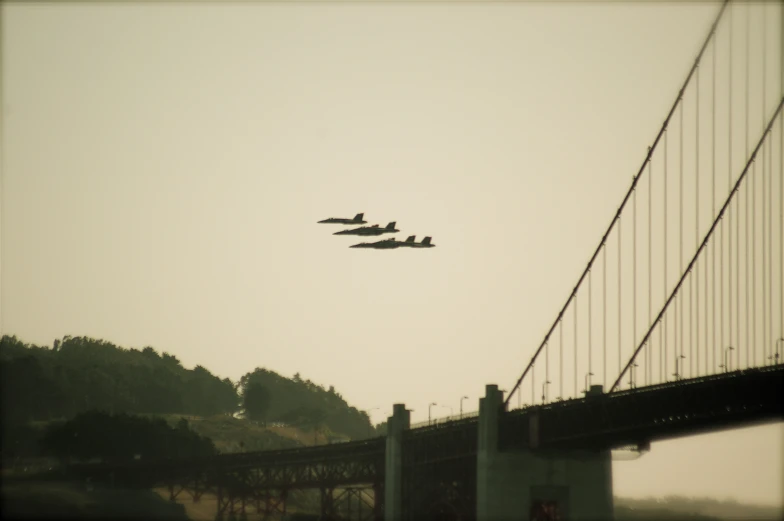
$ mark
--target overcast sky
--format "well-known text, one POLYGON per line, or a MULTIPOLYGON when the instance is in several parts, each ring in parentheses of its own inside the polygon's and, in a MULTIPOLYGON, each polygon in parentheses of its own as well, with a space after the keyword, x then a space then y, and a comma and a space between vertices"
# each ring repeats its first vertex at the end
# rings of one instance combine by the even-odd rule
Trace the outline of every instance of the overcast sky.
MULTIPOLYGON (((381 422, 397 402, 413 409, 413 421, 426 420, 429 402, 443 404, 433 414, 456 412, 463 394, 466 410, 474 410, 487 382, 510 388, 542 339, 599 240, 668 111, 718 9, 718 3, 436 3, 140 4, 3 4, 2 54, 3 122, 0 307, 2 332, 42 345, 66 335, 98 337, 128 348, 150 346, 176 355, 187 368, 200 364, 219 376, 235 379, 258 366, 334 386, 348 401, 381 422), (350 217, 361 211, 372 225, 396 221, 400 238, 431 236, 437 247, 426 250, 351 250, 356 239, 331 235, 340 226, 315 224, 326 217, 350 217)), ((651 453, 639 460, 614 464, 616 494, 631 496, 693 494, 781 504, 783 426, 775 425, 654 444, 651 453)))

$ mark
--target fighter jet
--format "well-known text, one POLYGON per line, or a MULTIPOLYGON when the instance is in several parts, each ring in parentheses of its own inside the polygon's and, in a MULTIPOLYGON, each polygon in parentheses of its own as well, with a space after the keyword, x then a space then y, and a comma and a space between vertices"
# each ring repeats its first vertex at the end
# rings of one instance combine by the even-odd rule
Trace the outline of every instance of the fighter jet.
POLYGON ((363 227, 335 232, 334 235, 349 235, 372 236, 381 235, 385 233, 394 233, 400 231, 395 228, 396 222, 391 222, 384 228, 379 228, 378 224, 368 227, 363 227))
POLYGON ((367 222, 363 220, 363 213, 358 213, 353 219, 339 218, 331 218, 319 221, 317 223, 325 223, 348 224, 364 224, 367 222))
POLYGON ((421 243, 415 243, 415 236, 409 236, 405 242, 399 243, 399 245, 404 247, 419 248, 428 248, 435 247, 435 245, 431 243, 431 237, 425 237, 421 243))
POLYGON ((371 243, 361 243, 350 246, 350 248, 362 248, 385 249, 394 249, 399 247, 403 244, 393 238, 371 243))

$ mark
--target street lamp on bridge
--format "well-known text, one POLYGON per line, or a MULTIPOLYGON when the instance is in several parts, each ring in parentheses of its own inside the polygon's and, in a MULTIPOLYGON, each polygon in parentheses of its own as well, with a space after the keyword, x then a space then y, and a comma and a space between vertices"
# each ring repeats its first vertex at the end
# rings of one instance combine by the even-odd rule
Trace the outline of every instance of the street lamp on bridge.
POLYGON ((588 372, 585 376, 585 388, 584 392, 587 396, 589 389, 589 377, 594 375, 594 373, 590 372, 588 372))
POLYGON ((635 387, 635 383, 636 369, 638 365, 635 360, 635 362, 633 362, 630 368, 630 389, 634 389, 635 387))
POLYGON ((784 344, 784 337, 777 339, 775 345, 775 353, 769 357, 773 362, 774 365, 778 365, 780 356, 779 350, 779 346, 784 344))
POLYGON ((542 399, 542 403, 545 404, 546 402, 546 386, 551 383, 549 380, 548 380, 543 383, 542 399))
POLYGON ((374 410, 378 410, 381 408, 379 407, 375 407, 361 411, 364 412, 368 417, 369 422, 368 431, 368 438, 370 438, 372 434, 373 429, 373 425, 372 420, 369 413, 374 410))
POLYGON ((731 362, 731 357, 729 357, 729 363, 728 360, 728 353, 735 349, 731 346, 729 346, 725 349, 724 356, 724 364, 720 364, 719 368, 720 367, 724 368, 725 373, 729 372, 730 368, 729 365, 731 362))
POLYGON ((462 418, 463 412, 463 400, 468 399, 468 396, 462 396, 460 400, 460 418, 462 418))
POLYGON ((438 405, 434 402, 430 404, 429 403, 428 412, 428 424, 431 424, 431 412, 432 406, 436 406, 438 405))
POLYGON ((682 354, 675 358, 675 372, 673 376, 674 376, 676 381, 682 379, 682 375, 679 372, 679 361, 684 358, 685 360, 686 356, 682 354))

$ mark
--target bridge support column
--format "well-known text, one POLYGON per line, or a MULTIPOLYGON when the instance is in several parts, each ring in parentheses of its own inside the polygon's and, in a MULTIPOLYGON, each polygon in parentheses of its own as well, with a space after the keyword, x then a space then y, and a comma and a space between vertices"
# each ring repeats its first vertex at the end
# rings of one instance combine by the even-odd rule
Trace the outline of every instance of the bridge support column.
POLYGON ((503 409, 503 396, 496 385, 487 385, 485 398, 480 399, 478 428, 477 475, 477 521, 500 521, 516 519, 534 519, 539 515, 572 521, 612 520, 613 516, 611 462, 610 451, 550 450, 538 449, 538 422, 534 412, 530 414, 530 432, 528 436, 532 446, 527 450, 503 451, 499 448, 499 422, 503 409))
POLYGON ((394 404, 392 416, 388 418, 387 429, 385 459, 385 472, 384 491, 385 495, 384 508, 384 521, 403 521, 403 508, 402 453, 403 431, 410 427, 410 411, 407 411, 404 404, 394 404))

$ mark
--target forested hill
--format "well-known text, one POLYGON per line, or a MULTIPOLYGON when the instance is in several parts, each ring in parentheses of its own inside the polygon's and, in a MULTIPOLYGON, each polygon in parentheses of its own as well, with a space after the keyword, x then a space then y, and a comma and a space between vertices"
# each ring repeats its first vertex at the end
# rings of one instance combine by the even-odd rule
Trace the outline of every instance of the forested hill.
POLYGON ((366 437, 371 431, 367 415, 350 406, 331 386, 328 390, 309 381, 285 378, 271 371, 259 369, 244 375, 239 383, 213 375, 204 367, 185 369, 177 358, 165 352, 160 354, 150 346, 140 349, 118 347, 110 342, 84 337, 66 337, 55 341, 53 347, 26 344, 15 337, 5 335, 0 340, 0 381, 2 385, 2 421, 14 424, 57 419, 69 419, 82 412, 100 410, 112 413, 159 414, 184 414, 204 417, 243 411, 249 405, 248 416, 257 421, 281 422, 330 431, 356 439, 366 437))

